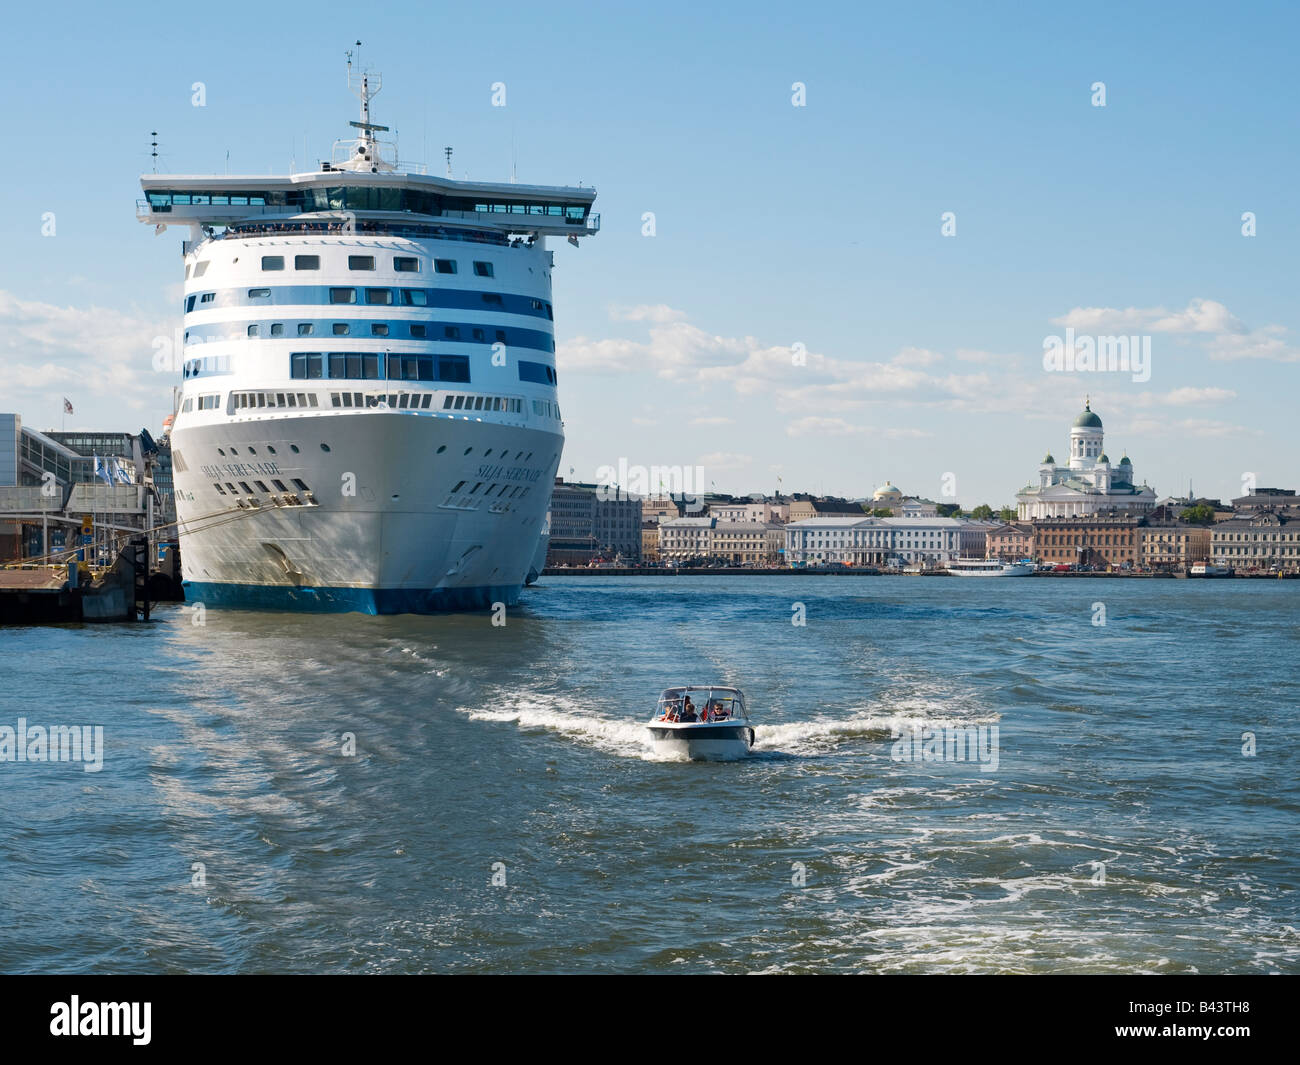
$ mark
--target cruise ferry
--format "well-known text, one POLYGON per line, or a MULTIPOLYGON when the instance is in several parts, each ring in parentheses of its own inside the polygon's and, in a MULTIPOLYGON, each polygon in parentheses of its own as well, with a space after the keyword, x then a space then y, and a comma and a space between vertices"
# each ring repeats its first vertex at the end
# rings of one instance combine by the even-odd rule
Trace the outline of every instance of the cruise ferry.
POLYGON ((951 561, 946 564, 947 571, 955 576, 1001 577, 1030 576, 1033 572, 1033 566, 1031 561, 1012 562, 999 559, 985 559, 964 558, 951 561))
POLYGON ((540 568, 550 499, 564 439, 557 393, 549 236, 573 243, 600 230, 593 188, 458 181, 400 163, 370 115, 380 76, 354 71, 349 56, 349 85, 360 96, 360 119, 319 170, 273 177, 144 175, 137 216, 158 229, 186 225, 180 398, 172 432, 176 508, 187 599, 215 606, 390 613, 482 609, 499 602, 511 605, 540 568))

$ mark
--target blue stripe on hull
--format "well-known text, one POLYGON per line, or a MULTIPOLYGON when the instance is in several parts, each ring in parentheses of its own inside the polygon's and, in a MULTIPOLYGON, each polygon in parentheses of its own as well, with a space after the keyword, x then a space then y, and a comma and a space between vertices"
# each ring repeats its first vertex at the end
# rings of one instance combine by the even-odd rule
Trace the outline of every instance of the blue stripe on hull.
POLYGON ((223 583, 184 581, 186 602, 234 609, 327 612, 333 613, 356 612, 373 615, 410 613, 421 614, 488 610, 497 601, 513 607, 519 601, 521 588, 517 585, 422 589, 377 589, 334 587, 308 588, 304 587, 231 584, 223 583))

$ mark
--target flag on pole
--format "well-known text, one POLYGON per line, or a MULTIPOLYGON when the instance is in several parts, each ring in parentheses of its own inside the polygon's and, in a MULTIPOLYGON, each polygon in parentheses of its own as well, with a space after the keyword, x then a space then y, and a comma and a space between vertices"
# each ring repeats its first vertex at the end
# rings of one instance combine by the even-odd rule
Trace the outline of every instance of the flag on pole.
POLYGON ((70 414, 74 413, 73 406, 68 397, 63 397, 63 412, 66 414, 70 414))
POLYGON ((110 485, 113 483, 111 475, 107 464, 97 455, 93 455, 94 461, 93 474, 95 478, 103 480, 110 485))
POLYGON ((131 485, 134 483, 129 475, 116 458, 109 458, 109 467, 113 482, 126 485, 131 485))

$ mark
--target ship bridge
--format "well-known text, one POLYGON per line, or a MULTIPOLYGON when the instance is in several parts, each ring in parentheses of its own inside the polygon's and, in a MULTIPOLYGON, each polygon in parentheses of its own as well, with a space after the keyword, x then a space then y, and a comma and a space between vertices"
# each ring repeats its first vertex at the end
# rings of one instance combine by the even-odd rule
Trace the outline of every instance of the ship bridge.
POLYGON ((421 221, 470 226, 506 235, 582 237, 599 232, 600 216, 590 211, 597 193, 594 188, 467 182, 419 174, 358 172, 331 169, 283 177, 239 176, 148 175, 140 178, 145 197, 137 201, 137 219, 162 226, 182 224, 201 229, 252 224, 364 219, 370 222, 400 224, 421 221))

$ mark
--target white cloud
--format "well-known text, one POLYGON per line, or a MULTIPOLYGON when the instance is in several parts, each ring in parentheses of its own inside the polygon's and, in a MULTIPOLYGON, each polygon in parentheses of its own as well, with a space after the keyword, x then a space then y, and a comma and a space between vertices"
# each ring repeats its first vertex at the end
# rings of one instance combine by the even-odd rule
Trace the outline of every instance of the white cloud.
POLYGON ((1194 297, 1182 311, 1171 311, 1163 307, 1121 309, 1101 307, 1075 308, 1059 317, 1052 319, 1052 323, 1090 334, 1119 334, 1137 332, 1168 333, 1240 333, 1246 331, 1245 326, 1221 302, 1194 297))
POLYGON ((836 436, 869 434, 876 437, 892 439, 906 438, 911 439, 929 436, 931 434, 915 429, 882 428, 858 423, 852 423, 843 418, 818 416, 808 416, 790 422, 786 429, 787 435, 794 437, 813 435, 826 436, 836 436))
POLYGON ((652 305, 620 306, 611 307, 609 313, 611 319, 617 321, 664 323, 684 320, 685 313, 662 304, 652 305))
POLYGON ((164 336, 171 342, 175 334, 160 320, 100 307, 69 307, 21 299, 6 291, 0 291, 0 372, 4 375, 6 398, 19 412, 27 404, 51 405, 51 393, 67 394, 86 416, 119 410, 142 411, 169 405, 170 387, 179 380, 172 375, 155 371, 152 364, 155 337, 164 336))
POLYGON ((1159 402, 1175 406, 1205 403, 1221 403, 1234 399, 1237 394, 1234 390, 1215 387, 1185 387, 1176 389, 1157 398, 1159 402))

